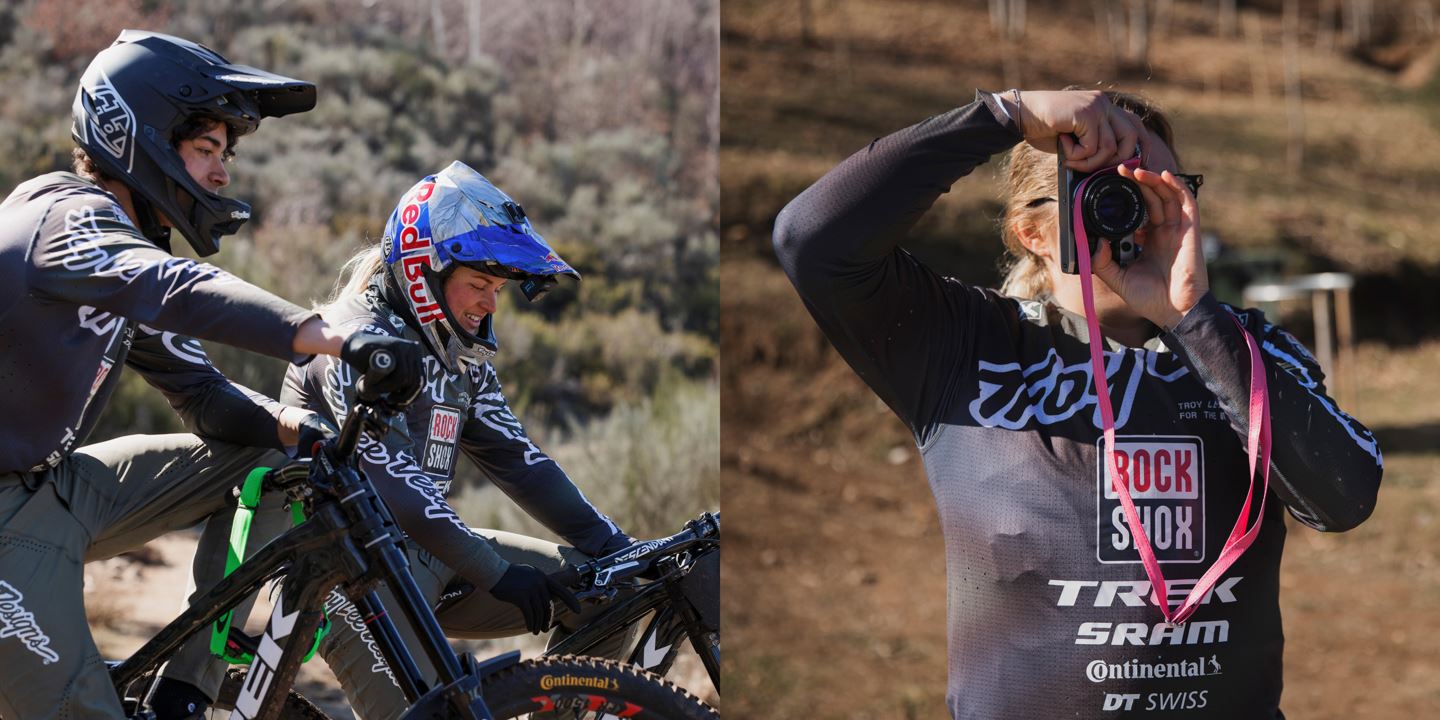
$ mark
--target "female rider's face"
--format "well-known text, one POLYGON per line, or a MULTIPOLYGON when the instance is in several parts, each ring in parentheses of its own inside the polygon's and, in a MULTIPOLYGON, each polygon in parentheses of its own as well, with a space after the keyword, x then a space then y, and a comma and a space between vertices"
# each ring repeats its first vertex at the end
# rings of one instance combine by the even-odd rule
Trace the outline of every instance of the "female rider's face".
POLYGON ((446 280, 444 286, 445 299, 454 320, 459 323, 466 332, 475 334, 486 315, 495 311, 497 304, 497 293, 505 285, 506 280, 462 265, 456 267, 446 280))

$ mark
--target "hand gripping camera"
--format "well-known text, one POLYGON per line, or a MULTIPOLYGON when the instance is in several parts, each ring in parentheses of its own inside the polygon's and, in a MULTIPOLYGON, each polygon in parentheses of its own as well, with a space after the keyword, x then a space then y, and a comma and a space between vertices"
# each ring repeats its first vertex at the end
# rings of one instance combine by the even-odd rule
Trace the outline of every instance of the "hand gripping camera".
MULTIPOLYGON (((1100 239, 1110 244, 1112 258, 1123 268, 1139 258, 1143 248, 1135 241, 1134 233, 1148 221, 1145 203, 1137 183, 1118 174, 1117 167, 1109 167, 1090 173, 1077 172, 1067 167, 1063 147, 1057 147, 1060 263, 1062 271, 1069 274, 1079 274, 1076 233, 1084 233, 1093 256, 1098 250, 1100 239)), ((1124 163, 1138 168, 1141 159, 1137 149, 1137 156, 1124 163)))

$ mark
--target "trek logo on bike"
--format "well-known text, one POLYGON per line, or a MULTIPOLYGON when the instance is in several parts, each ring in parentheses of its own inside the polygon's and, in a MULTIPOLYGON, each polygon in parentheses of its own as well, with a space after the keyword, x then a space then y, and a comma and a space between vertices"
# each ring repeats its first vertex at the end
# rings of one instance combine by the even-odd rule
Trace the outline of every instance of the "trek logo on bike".
POLYGON ((293 629, 301 613, 301 608, 297 608, 286 614, 283 610, 285 600, 282 588, 281 595, 276 598, 270 619, 263 634, 248 672, 245 684, 236 700, 234 715, 244 719, 253 718, 257 716, 279 668, 283 645, 293 629))
MULTIPOLYGON (((1130 493, 1143 527, 1159 563, 1196 563, 1205 560, 1204 486, 1203 443, 1198 436, 1138 436, 1116 436, 1116 467, 1130 493)), ((1105 472, 1104 436, 1097 440, 1097 559, 1103 563, 1141 563, 1140 557, 1118 496, 1105 472)))
POLYGON ((461 418, 460 409, 437 405, 432 410, 428 431, 428 435, 422 460, 422 469, 425 473, 448 478, 453 467, 461 418))

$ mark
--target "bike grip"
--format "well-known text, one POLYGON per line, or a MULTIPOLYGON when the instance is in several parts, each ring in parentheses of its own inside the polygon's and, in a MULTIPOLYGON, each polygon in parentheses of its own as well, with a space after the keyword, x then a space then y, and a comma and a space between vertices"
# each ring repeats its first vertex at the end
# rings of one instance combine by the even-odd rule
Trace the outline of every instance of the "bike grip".
POLYGON ((372 405, 378 402, 382 396, 380 393, 370 392, 365 377, 362 376, 357 380, 355 385, 357 397, 360 403, 372 405))
POLYGON ((549 575, 550 579, 565 587, 572 587, 578 584, 580 580, 580 572, 578 568, 574 566, 566 566, 558 571, 549 575))

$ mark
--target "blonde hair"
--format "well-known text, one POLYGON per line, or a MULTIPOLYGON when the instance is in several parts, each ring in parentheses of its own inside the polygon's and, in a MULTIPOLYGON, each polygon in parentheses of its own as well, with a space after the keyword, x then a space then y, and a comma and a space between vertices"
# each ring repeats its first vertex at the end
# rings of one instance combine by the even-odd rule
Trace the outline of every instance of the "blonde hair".
POLYGON ((361 250, 349 259, 342 267, 334 287, 329 298, 316 309, 320 310, 327 309, 364 294, 373 277, 386 268, 380 245, 376 244, 361 250))
MULTIPOLYGON (((1055 207, 1044 199, 1055 199, 1057 192, 1057 168, 1055 155, 1041 151, 1022 141, 1011 151, 1001 166, 1004 182, 1001 233, 1007 256, 1003 266, 1005 277, 1001 287, 1002 294, 1023 298, 1036 298, 1051 293, 1050 278, 1042 258, 1026 248, 1016 229, 1027 224, 1040 227, 1056 216, 1055 207)), ((1179 154, 1174 150, 1173 133, 1169 120, 1154 102, 1140 95, 1110 90, 1103 92, 1114 105, 1134 112, 1152 133, 1165 142, 1179 162, 1179 154)), ((1072 85, 1065 90, 1085 89, 1072 85)))

